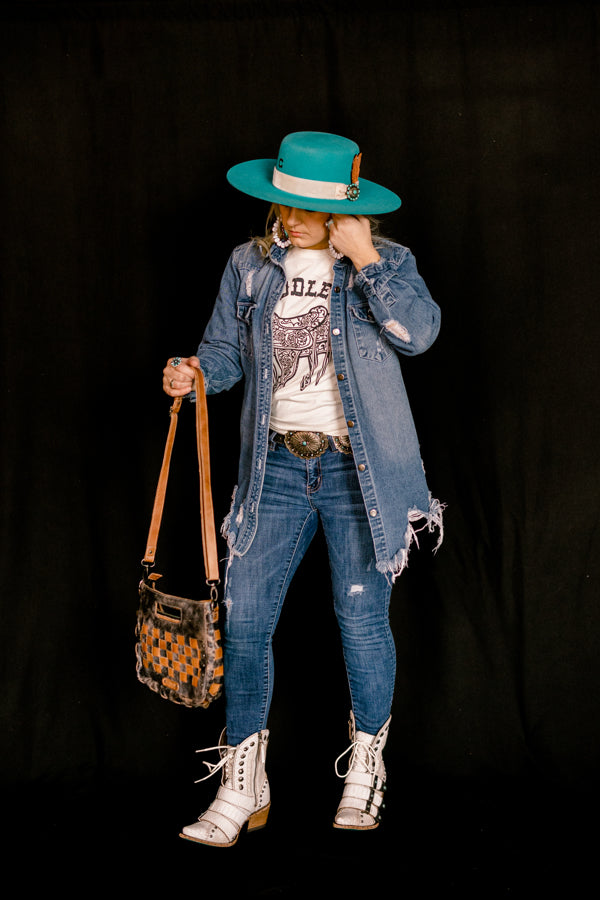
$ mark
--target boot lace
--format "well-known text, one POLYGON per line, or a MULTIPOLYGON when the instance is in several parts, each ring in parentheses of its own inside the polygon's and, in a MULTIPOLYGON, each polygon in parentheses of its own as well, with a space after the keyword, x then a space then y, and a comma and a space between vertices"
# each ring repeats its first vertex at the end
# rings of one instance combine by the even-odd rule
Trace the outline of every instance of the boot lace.
POLYGON ((202 762, 209 770, 208 774, 201 778, 195 780, 194 783, 200 783, 210 778, 219 771, 224 769, 222 780, 227 780, 229 767, 228 765, 233 759, 235 748, 221 743, 215 746, 196 750, 195 753, 206 753, 214 751, 218 751, 221 757, 218 763, 213 763, 204 759, 202 762))
POLYGON ((373 774, 377 763, 377 756, 376 752, 371 745, 359 740, 354 740, 349 747, 339 755, 335 762, 335 771, 337 776, 341 778, 346 778, 353 769, 363 767, 366 773, 373 774), (347 771, 342 773, 338 770, 338 766, 341 760, 350 753, 350 758, 347 771))

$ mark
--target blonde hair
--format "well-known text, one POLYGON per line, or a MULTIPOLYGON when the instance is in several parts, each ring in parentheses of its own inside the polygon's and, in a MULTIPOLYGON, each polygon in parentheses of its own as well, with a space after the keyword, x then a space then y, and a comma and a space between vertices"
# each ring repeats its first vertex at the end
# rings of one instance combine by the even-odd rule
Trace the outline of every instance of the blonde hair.
MULTIPOLYGON (((252 242, 259 247, 264 256, 269 256, 271 248, 274 243, 274 239, 272 231, 272 227, 279 214, 278 204, 273 203, 270 207, 267 217, 265 227, 265 232, 263 236, 253 237, 252 242)), ((383 243, 386 240, 380 231, 380 225, 379 220, 371 216, 366 216, 370 223, 372 239, 375 245, 383 243)))

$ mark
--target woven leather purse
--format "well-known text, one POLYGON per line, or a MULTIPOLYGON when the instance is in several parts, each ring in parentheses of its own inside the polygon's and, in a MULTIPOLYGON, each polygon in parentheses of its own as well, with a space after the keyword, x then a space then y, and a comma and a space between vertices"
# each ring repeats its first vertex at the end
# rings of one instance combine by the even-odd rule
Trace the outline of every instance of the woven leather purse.
POLYGON ((143 563, 144 573, 139 588, 139 602, 136 630, 136 669, 138 679, 162 697, 187 707, 207 707, 221 695, 223 680, 223 656, 220 632, 218 595, 219 573, 210 473, 210 453, 208 431, 208 417, 203 376, 199 368, 196 373, 196 431, 200 486, 200 506, 204 565, 209 595, 206 599, 190 599, 163 593, 156 587, 161 574, 149 572, 153 568, 164 505, 169 469, 181 402, 181 398, 176 398, 170 410, 170 423, 143 563))

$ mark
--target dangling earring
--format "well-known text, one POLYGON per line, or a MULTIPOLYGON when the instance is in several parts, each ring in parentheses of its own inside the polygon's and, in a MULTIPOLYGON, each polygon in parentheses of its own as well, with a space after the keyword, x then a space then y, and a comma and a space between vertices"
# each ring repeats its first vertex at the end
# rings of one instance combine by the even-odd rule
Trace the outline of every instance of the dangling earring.
POLYGON ((332 257, 336 259, 341 259, 344 255, 345 254, 341 252, 336 250, 332 243, 330 238, 328 243, 329 251, 332 257))
POLYGON ((272 230, 273 239, 277 246, 283 249, 290 247, 291 241, 285 229, 281 227, 281 220, 278 216, 274 222, 272 230), (284 237, 280 236, 283 234, 284 237))
MULTIPOLYGON (((336 250, 332 243, 331 239, 329 239, 328 244, 328 248, 331 255, 333 257, 336 259, 341 259, 344 255, 343 253, 336 250)), ((332 224, 332 220, 330 217, 325 224, 328 229, 332 224)))

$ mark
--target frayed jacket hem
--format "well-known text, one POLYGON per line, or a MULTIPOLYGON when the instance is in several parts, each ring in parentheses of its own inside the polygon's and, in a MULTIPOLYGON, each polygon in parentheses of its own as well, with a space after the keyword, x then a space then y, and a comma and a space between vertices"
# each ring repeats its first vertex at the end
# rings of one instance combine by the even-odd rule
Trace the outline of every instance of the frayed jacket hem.
POLYGON ((438 540, 432 552, 436 553, 443 541, 444 534, 443 513, 447 505, 434 498, 429 494, 429 508, 426 512, 413 507, 408 513, 408 522, 405 534, 404 546, 389 560, 382 560, 377 563, 377 570, 389 577, 394 582, 402 573, 408 565, 409 552, 413 543, 419 548, 418 533, 426 529, 431 533, 438 530, 438 540))

